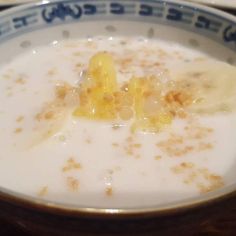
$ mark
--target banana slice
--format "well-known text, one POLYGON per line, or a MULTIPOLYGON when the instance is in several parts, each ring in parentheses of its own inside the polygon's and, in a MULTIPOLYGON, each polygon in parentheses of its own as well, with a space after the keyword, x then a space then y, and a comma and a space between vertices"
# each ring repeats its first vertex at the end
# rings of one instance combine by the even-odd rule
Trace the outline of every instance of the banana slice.
POLYGON ((177 71, 172 75, 175 79, 178 85, 182 89, 187 89, 192 95, 195 101, 189 107, 190 111, 198 113, 212 113, 226 111, 230 111, 235 110, 236 106, 236 67, 230 65, 223 62, 218 62, 213 60, 211 61, 203 61, 191 63, 187 63, 179 67, 177 71))
POLYGON ((62 130, 71 114, 71 109, 60 106, 50 105, 42 111, 40 115, 36 116, 36 119, 34 128, 32 133, 31 134, 32 136, 29 147, 33 147, 38 145, 45 141, 57 133, 62 130))

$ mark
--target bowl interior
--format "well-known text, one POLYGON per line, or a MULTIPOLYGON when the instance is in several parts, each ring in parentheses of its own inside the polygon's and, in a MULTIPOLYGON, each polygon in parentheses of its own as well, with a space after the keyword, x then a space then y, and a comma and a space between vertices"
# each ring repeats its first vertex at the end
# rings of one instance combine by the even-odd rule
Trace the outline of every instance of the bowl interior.
MULTIPOLYGON (((111 1, 70 1, 52 1, 48 3, 42 3, 29 5, 10 10, 0 15, 0 54, 5 56, 0 58, 0 64, 3 65, 12 61, 16 56, 42 45, 56 44, 63 40, 82 38, 92 38, 96 36, 114 37, 125 36, 133 36, 149 40, 160 39, 170 43, 178 44, 191 49, 203 52, 214 58, 224 61, 233 65, 236 65, 235 44, 235 34, 236 26, 235 19, 219 11, 213 10, 206 7, 175 1, 117 1, 114 3, 111 1)), ((123 210, 144 212, 152 210, 157 211, 165 209, 169 209, 204 202, 226 194, 235 190, 236 186, 236 181, 235 164, 229 167, 227 172, 224 176, 228 183, 226 187, 197 197, 170 202, 163 204, 156 204, 156 196, 144 196, 140 193, 136 197, 143 204, 139 205, 132 205, 132 200, 134 196, 131 194, 127 205, 117 207, 123 210)), ((54 207, 76 209, 82 209, 95 208, 91 211, 96 211, 107 208, 114 208, 111 206, 104 205, 72 204, 62 204, 59 202, 52 202, 41 200, 16 193, 2 188, 0 194, 7 196, 15 196, 19 198, 41 204, 49 205, 53 204, 54 207)))

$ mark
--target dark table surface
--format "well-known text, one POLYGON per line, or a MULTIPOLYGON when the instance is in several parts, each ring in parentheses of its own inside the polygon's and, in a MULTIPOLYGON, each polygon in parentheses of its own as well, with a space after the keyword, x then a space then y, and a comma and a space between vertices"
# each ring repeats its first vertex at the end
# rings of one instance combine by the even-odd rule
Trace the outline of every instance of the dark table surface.
MULTIPOLYGON (((236 197, 222 201, 220 203, 216 203, 216 207, 213 215, 208 216, 208 209, 202 209, 203 212, 207 212, 200 222, 199 220, 188 222, 189 225, 178 225, 173 229, 166 228, 161 230, 157 227, 152 228, 146 232, 138 232, 138 229, 133 232, 132 231, 128 233, 124 232, 115 235, 138 235, 136 236, 146 235, 173 236, 177 234, 180 236, 196 236, 200 235, 207 236, 236 236, 236 197)), ((0 218, 0 236, 17 236, 21 235, 30 236, 34 236, 30 232, 18 225, 12 223, 0 218)), ((227 9, 222 10, 226 11, 231 14, 236 15, 236 11, 227 9)), ((1 7, 0 11, 9 8, 7 7, 1 7)), ((104 235, 108 235, 106 233, 106 229, 104 229, 104 235)), ((100 231, 99 235, 103 235, 100 231)), ((85 235, 83 233, 77 235, 85 235)), ((87 235, 92 235, 88 233, 87 235)))
MULTIPOLYGON (((118 236, 122 235, 126 236, 130 235, 141 236, 156 236, 154 235, 163 236, 202 236, 236 236, 236 196, 229 199, 225 200, 211 206, 206 206, 199 210, 203 213, 203 217, 199 218, 196 214, 192 217, 193 212, 187 212, 188 217, 192 220, 187 220, 186 222, 179 224, 172 223, 174 221, 178 222, 177 218, 180 217, 180 213, 171 218, 166 218, 171 221, 164 227, 156 222, 155 219, 150 218, 148 221, 152 222, 150 227, 144 227, 139 225, 143 224, 147 224, 147 218, 146 221, 142 220, 134 226, 133 224, 131 229, 126 229, 117 231, 113 231, 113 233, 108 233, 106 226, 102 226, 102 229, 98 227, 95 229, 84 226, 82 231, 79 231, 78 235, 87 236, 118 236), (173 226, 169 227, 169 224, 173 226)), ((11 222, 7 222, 0 218, 0 236, 16 236, 20 235, 31 236, 36 236, 36 233, 30 233, 27 230, 15 225, 11 222)), ((52 236, 46 232, 42 234, 37 234, 37 236, 52 236)), ((66 233, 60 235, 64 236, 71 235, 66 233)), ((122 223, 118 227, 122 227, 122 223)), ((77 224, 80 224, 79 219, 77 224)))

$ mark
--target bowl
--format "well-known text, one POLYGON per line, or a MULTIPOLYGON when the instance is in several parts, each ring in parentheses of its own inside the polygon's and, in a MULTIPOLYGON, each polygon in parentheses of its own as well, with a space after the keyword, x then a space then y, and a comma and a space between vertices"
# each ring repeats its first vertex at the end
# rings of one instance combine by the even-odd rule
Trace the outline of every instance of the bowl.
MULTIPOLYGON (((140 37, 140 40, 160 38, 165 41, 177 43, 193 49, 201 51, 215 58, 233 65, 236 64, 235 46, 236 38, 236 21, 235 17, 217 10, 191 3, 173 0, 167 1, 152 0, 118 1, 101 0, 97 1, 70 0, 54 1, 48 0, 13 8, 0 14, 0 52, 2 56, 0 60, 1 65, 8 62, 18 55, 41 45, 56 44, 60 41, 80 37, 90 39, 97 35, 103 35, 108 38, 125 35, 140 37)), ((93 228, 94 232, 105 229, 109 232, 116 232, 122 229, 131 230, 138 226, 133 222, 151 218, 160 219, 163 226, 169 227, 170 223, 165 217, 179 214, 175 224, 186 222, 190 216, 189 212, 192 211, 196 213, 193 218, 202 215, 199 210, 207 206, 210 213, 211 206, 224 199, 232 197, 236 192, 236 186, 234 170, 234 164, 228 173, 229 184, 221 188, 197 197, 193 197, 164 204, 147 203, 141 206, 109 207, 96 206, 96 204, 90 205, 62 203, 25 195, 0 186, 0 200, 1 216, 16 223, 22 227, 37 232, 46 232, 57 233, 69 232, 76 235, 79 229, 83 231, 93 228), (111 223, 109 229, 107 221, 111 223)), ((138 224, 143 233, 150 226, 156 225, 156 221, 146 220, 145 224, 138 224)))
POLYGON ((223 1, 219 0, 213 1, 208 1, 198 0, 194 1, 194 0, 191 2, 195 2, 208 5, 211 6, 218 7, 216 8, 229 9, 235 9, 236 5, 231 1, 223 1))
POLYGON ((31 2, 33 1, 27 0, 14 0, 6 1, 8 0, 3 0, 1 1, 0 2, 0 10, 3 10, 8 8, 11 7, 24 4, 31 2))

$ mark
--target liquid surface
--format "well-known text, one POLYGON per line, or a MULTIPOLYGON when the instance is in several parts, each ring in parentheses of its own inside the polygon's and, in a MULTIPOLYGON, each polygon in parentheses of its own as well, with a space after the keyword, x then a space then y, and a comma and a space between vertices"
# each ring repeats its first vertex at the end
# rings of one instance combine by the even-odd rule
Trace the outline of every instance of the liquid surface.
MULTIPOLYGON (((202 194, 227 185, 226 176, 235 162, 236 152, 234 147, 235 133, 235 120, 236 116, 233 111, 227 112, 218 112, 222 105, 205 98, 211 106, 192 107, 187 116, 174 118, 171 124, 163 127, 160 132, 144 132, 140 130, 132 132, 130 128, 132 120, 122 120, 99 121, 73 116, 73 109, 68 108, 62 115, 63 119, 39 123, 37 117, 41 110, 55 99, 55 88, 58 84, 67 83, 75 87, 83 80, 84 75, 88 68, 90 58, 97 52, 106 51, 112 55, 116 68, 116 76, 119 83, 127 82, 133 77, 157 76, 163 81, 169 81, 182 71, 191 71, 191 65, 201 62, 214 63, 207 55, 185 48, 177 44, 164 42, 159 40, 149 40, 138 38, 108 38, 99 37, 87 40, 80 39, 55 43, 44 47, 40 47, 19 56, 6 65, 2 65, 0 71, 0 144, 3 151, 0 152, 0 186, 29 195, 58 202, 92 206, 124 207, 147 206, 154 204, 162 204, 202 194), (214 111, 216 104, 218 111, 214 111), (208 109, 212 114, 207 114, 208 109)), ((225 70, 231 70, 226 65, 222 65, 225 70)), ((214 92, 212 96, 219 96, 214 92)), ((224 98, 229 106, 228 99, 224 98)))

